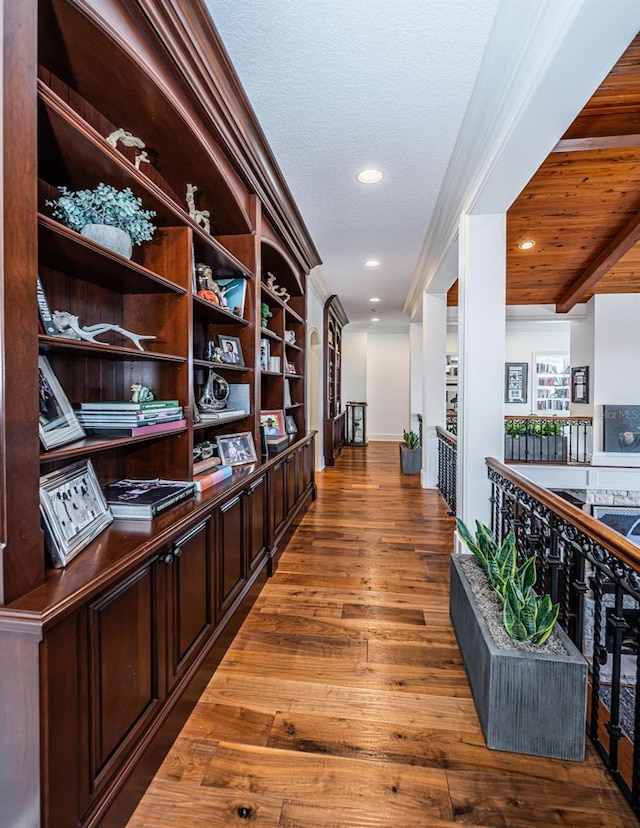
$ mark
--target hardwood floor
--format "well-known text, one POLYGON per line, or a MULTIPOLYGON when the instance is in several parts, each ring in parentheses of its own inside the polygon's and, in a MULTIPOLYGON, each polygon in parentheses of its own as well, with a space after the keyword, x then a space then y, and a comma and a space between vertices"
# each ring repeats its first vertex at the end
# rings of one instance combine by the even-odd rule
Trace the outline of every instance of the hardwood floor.
POLYGON ((317 475, 319 496, 280 560, 279 569, 263 591, 129 823, 129 828, 211 828, 252 823, 263 828, 356 828, 455 826, 603 826, 620 828, 638 823, 589 744, 585 763, 571 763, 486 750, 448 616, 448 558, 452 545, 453 522, 437 492, 420 490, 417 477, 400 475, 397 444, 375 443, 366 448, 346 448, 336 466, 317 475))

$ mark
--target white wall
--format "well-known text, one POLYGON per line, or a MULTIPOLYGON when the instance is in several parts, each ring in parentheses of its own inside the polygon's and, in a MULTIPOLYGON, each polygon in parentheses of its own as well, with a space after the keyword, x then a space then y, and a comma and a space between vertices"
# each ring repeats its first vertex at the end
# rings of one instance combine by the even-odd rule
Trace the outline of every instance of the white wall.
POLYGON ((367 401, 367 437, 369 441, 397 441, 402 439, 403 431, 410 426, 410 349, 408 328, 404 333, 371 331, 350 333, 347 325, 343 331, 343 400, 367 401))
MULTIPOLYGON (((594 444, 593 465, 640 466, 640 452, 603 452, 603 405, 625 406, 640 405, 640 295, 636 294, 598 295, 594 297, 594 367, 592 384, 594 404, 594 444)), ((640 421, 636 426, 640 431, 640 421)))
POLYGON ((594 298, 585 305, 586 314, 584 318, 570 322, 570 363, 572 368, 585 367, 589 368, 589 395, 587 403, 571 403, 570 416, 592 416, 594 408, 593 400, 594 360, 594 298))
POLYGON ((410 396, 409 400, 410 414, 410 429, 418 433, 419 427, 418 414, 423 414, 424 359, 423 361, 422 324, 412 323, 409 327, 410 373, 410 396))
POLYGON ((322 425, 324 413, 323 408, 324 397, 323 390, 324 377, 323 373, 322 356, 324 348, 323 338, 324 320, 324 302, 326 298, 317 283, 312 272, 308 280, 307 300, 306 355, 306 398, 308 402, 307 411, 307 428, 319 427, 316 437, 316 469, 321 471, 324 466, 324 455, 322 425), (311 366, 312 352, 311 337, 314 332, 319 340, 319 344, 313 347, 319 349, 320 356, 319 377, 316 372, 311 366), (318 379, 317 388, 312 387, 318 379))

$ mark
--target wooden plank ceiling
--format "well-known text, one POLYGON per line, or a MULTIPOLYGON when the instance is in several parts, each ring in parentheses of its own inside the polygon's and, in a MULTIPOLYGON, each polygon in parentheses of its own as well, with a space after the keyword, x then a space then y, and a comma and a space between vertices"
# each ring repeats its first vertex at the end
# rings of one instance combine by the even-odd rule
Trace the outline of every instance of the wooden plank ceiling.
MULTIPOLYGON (((508 211, 507 218, 507 304, 555 304, 557 312, 567 312, 575 303, 586 301, 596 293, 640 293, 640 34, 626 51, 508 211), (518 245, 525 240, 535 240, 535 247, 522 251, 518 245)), ((448 303, 457 306, 457 282, 449 292, 448 303)))

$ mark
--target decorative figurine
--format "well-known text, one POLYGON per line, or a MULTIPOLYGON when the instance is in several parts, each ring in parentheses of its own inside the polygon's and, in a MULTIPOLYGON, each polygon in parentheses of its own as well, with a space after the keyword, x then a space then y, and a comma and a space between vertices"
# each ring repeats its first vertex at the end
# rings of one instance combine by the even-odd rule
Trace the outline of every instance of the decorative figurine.
POLYGON ((224 363, 224 354, 223 349, 212 341, 208 341, 204 353, 204 359, 216 363, 224 363))
POLYGON ((210 233, 210 214, 208 210, 200 210, 196 208, 195 201, 195 193, 198 189, 197 185, 187 184, 186 202, 188 206, 189 216, 193 219, 195 223, 202 226, 205 232, 210 233))
POLYGON ((132 395, 130 399, 133 402, 148 402, 154 400, 154 395, 148 387, 140 384, 141 383, 134 383, 131 387, 132 395))
POLYGON ((198 286, 197 295, 215 304, 221 304, 221 300, 220 287, 214 279, 212 270, 209 265, 201 263, 196 263, 196 270, 197 284, 198 286))
POLYGON ((121 128, 120 128, 110 133, 106 138, 107 142, 116 149, 119 140, 124 146, 140 149, 144 149, 146 145, 142 140, 132 135, 132 133, 121 128))
POLYGON ((226 407, 229 393, 229 385, 225 379, 210 369, 209 372, 207 382, 205 386, 198 402, 198 408, 202 411, 214 411, 222 409, 226 407))
POLYGON ((150 163, 150 159, 148 158, 148 154, 146 151, 142 151, 141 153, 135 156, 134 161, 134 165, 137 170, 140 170, 140 163, 150 163))
POLYGON ((295 331, 291 330, 285 330, 284 335, 284 339, 285 343, 290 344, 295 344, 295 338, 296 340, 295 331))
POLYGON ((285 303, 289 301, 290 295, 287 290, 283 287, 278 286, 276 282, 276 277, 272 274, 268 272, 267 275, 266 285, 267 289, 271 291, 275 295, 282 299, 285 303))
POLYGON ((105 344, 97 341, 95 337, 114 330, 132 341, 140 351, 144 350, 141 344, 142 339, 155 339, 155 336, 138 334, 128 331, 117 324, 103 323, 80 327, 79 318, 68 312, 54 311, 52 315, 54 323, 58 328, 61 336, 73 339, 79 339, 98 344, 105 344))

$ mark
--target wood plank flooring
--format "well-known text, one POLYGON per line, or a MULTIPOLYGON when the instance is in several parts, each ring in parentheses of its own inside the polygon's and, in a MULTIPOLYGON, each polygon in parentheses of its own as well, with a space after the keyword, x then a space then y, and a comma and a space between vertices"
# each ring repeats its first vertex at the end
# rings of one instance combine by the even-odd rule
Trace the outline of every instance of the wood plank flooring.
POLYGON ((589 744, 585 763, 571 763, 486 750, 448 616, 448 556, 452 547, 453 522, 437 492, 420 490, 418 478, 400 474, 397 444, 375 443, 366 448, 346 448, 335 467, 317 475, 319 495, 281 559, 277 573, 266 586, 131 819, 128 828, 211 828, 252 823, 260 828, 352 828, 478 826, 514 828, 534 826, 591 826, 623 828, 638 823, 589 744))

